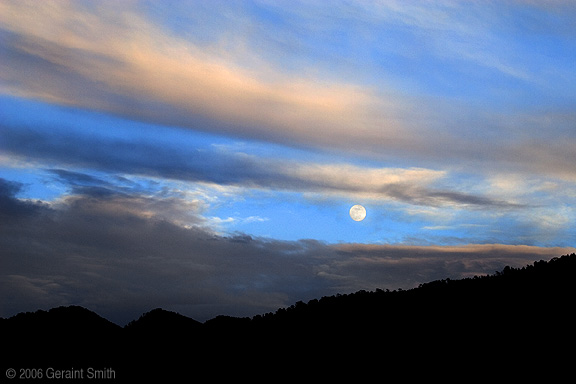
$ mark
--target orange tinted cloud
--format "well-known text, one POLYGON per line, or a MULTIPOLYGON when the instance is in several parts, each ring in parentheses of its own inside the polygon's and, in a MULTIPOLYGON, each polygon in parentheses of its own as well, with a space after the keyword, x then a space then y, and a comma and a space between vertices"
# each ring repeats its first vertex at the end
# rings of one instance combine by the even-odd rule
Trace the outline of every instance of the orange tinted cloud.
POLYGON ((256 68, 245 68, 231 60, 228 54, 217 49, 201 49, 186 40, 167 34, 124 4, 101 3, 84 6, 77 2, 53 2, 47 3, 5 2, 0 5, 0 19, 4 28, 18 37, 10 41, 11 50, 27 58, 29 67, 36 60, 44 60, 45 66, 35 68, 35 78, 20 67, 17 71, 13 66, 2 71, 3 92, 88 108, 102 110, 164 123, 187 126, 206 130, 210 128, 197 122, 199 116, 221 123, 218 130, 250 136, 271 137, 307 144, 330 143, 340 146, 350 137, 370 137, 392 141, 401 135, 405 139, 409 134, 399 122, 398 113, 406 107, 402 102, 377 96, 375 91, 351 84, 290 75, 264 64, 256 68))

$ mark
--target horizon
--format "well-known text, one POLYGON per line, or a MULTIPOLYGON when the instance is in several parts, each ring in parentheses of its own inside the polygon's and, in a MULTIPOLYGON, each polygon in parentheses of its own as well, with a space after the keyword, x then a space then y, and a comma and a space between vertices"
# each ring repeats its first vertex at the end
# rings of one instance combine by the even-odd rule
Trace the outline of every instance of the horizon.
POLYGON ((566 1, 532 3, 512 0, 471 4, 463 1, 403 2, 181 2, 174 4, 152 0, 129 2, 0 1, 0 264, 1 316, 70 304, 86 307, 117 324, 155 306, 202 321, 220 315, 249 316, 314 298, 364 289, 408 289, 441 278, 464 278, 576 252, 576 167, 576 114, 576 31, 573 27, 576 4, 566 1), (366 218, 356 222, 348 214, 353 205, 365 206, 366 218))
MULTIPOLYGON (((549 263, 565 258, 576 256, 574 253, 551 258, 550 260, 539 260, 521 267, 511 268, 508 266, 504 267, 502 271, 497 271, 493 274, 482 275, 480 276, 476 275, 455 280, 449 279, 443 279, 426 282, 416 287, 405 290, 400 288, 392 290, 387 289, 385 290, 378 288, 368 291, 362 290, 345 294, 338 293, 330 296, 323 296, 320 298, 315 298, 303 303, 309 305, 311 301, 320 301, 326 298, 336 298, 348 295, 355 295, 361 293, 368 293, 372 294, 377 293, 384 294, 402 292, 424 288, 429 284, 440 282, 454 282, 479 278, 489 278, 505 276, 505 273, 510 273, 510 271, 522 272, 527 268, 533 267, 542 262, 549 263)), ((54 310, 62 309, 79 308, 95 314, 101 318, 121 328, 125 328, 131 324, 138 321, 144 316, 154 312, 160 311, 179 315, 183 316, 200 324, 204 324, 219 317, 226 317, 240 319, 248 319, 253 320, 270 314, 277 315, 280 311, 288 309, 298 305, 304 302, 298 301, 289 306, 277 308, 276 311, 272 311, 264 313, 260 313, 250 316, 237 317, 221 314, 203 321, 199 321, 195 319, 179 313, 175 311, 171 311, 160 307, 150 309, 144 312, 137 317, 123 324, 119 324, 110 320, 89 308, 76 305, 60 306, 47 309, 38 309, 35 311, 21 312, 11 317, 14 317, 21 314, 35 314, 39 312, 48 312, 54 310)), ((9 319, 10 317, 6 318, 0 317, 0 319, 9 319)))

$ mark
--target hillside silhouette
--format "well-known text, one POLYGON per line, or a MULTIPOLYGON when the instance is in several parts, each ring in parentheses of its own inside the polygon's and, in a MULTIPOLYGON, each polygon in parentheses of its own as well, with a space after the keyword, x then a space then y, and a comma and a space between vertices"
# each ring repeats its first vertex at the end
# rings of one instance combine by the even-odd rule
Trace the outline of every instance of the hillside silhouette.
POLYGON ((298 302, 286 308, 248 318, 220 316, 202 323, 182 315, 157 308, 129 323, 123 328, 82 307, 73 306, 20 314, 0 321, 4 349, 10 351, 3 367, 45 366, 113 366, 120 378, 185 377, 191 372, 210 374, 217 378, 231 376, 255 378, 266 373, 259 367, 265 366, 280 372, 296 372, 307 367, 310 373, 321 361, 330 362, 331 369, 322 374, 337 374, 338 370, 362 365, 362 372, 372 372, 382 367, 389 371, 401 371, 415 364, 429 374, 442 372, 446 364, 472 371, 509 367, 511 360, 555 365, 558 370, 562 368, 563 358, 574 358, 575 326, 575 291, 576 253, 518 268, 507 267, 493 275, 454 280, 447 279, 430 282, 413 289, 361 291, 298 302))
POLYGON ((124 328, 128 333, 143 334, 179 334, 198 331, 203 324, 195 320, 175 312, 167 311, 160 308, 157 308, 144 314, 137 320, 129 322, 124 328))

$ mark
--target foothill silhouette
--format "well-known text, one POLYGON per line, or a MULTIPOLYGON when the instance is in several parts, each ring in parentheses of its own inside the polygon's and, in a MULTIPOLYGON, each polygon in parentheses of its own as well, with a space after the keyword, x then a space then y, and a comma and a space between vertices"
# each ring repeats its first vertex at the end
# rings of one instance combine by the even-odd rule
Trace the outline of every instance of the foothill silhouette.
POLYGON ((574 305, 576 253, 518 268, 507 267, 492 275, 460 279, 446 279, 429 282, 412 289, 361 291, 324 297, 306 302, 299 301, 286 308, 248 318, 219 316, 202 323, 177 313, 157 308, 121 327, 82 307, 72 306, 22 313, 0 321, 4 349, 8 352, 2 367, 113 367, 119 378, 180 378, 203 374, 216 378, 266 375, 263 367, 280 372, 312 372, 322 366, 322 374, 338 375, 339 369, 361 366, 364 372, 404 372, 408 375, 426 372, 431 375, 457 365, 461 371, 490 373, 494 369, 514 366, 511 359, 528 364, 552 364, 559 370, 566 360, 574 357, 575 323, 574 305), (409 367, 419 367, 415 372, 409 367))

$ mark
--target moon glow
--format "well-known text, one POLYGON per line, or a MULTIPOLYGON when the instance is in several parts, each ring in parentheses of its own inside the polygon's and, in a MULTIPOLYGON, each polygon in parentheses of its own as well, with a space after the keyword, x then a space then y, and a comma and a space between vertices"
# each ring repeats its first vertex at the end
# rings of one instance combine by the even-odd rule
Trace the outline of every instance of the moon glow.
POLYGON ((358 205, 358 204, 351 207, 349 213, 351 218, 355 221, 362 221, 366 216, 366 209, 361 205, 358 205))

